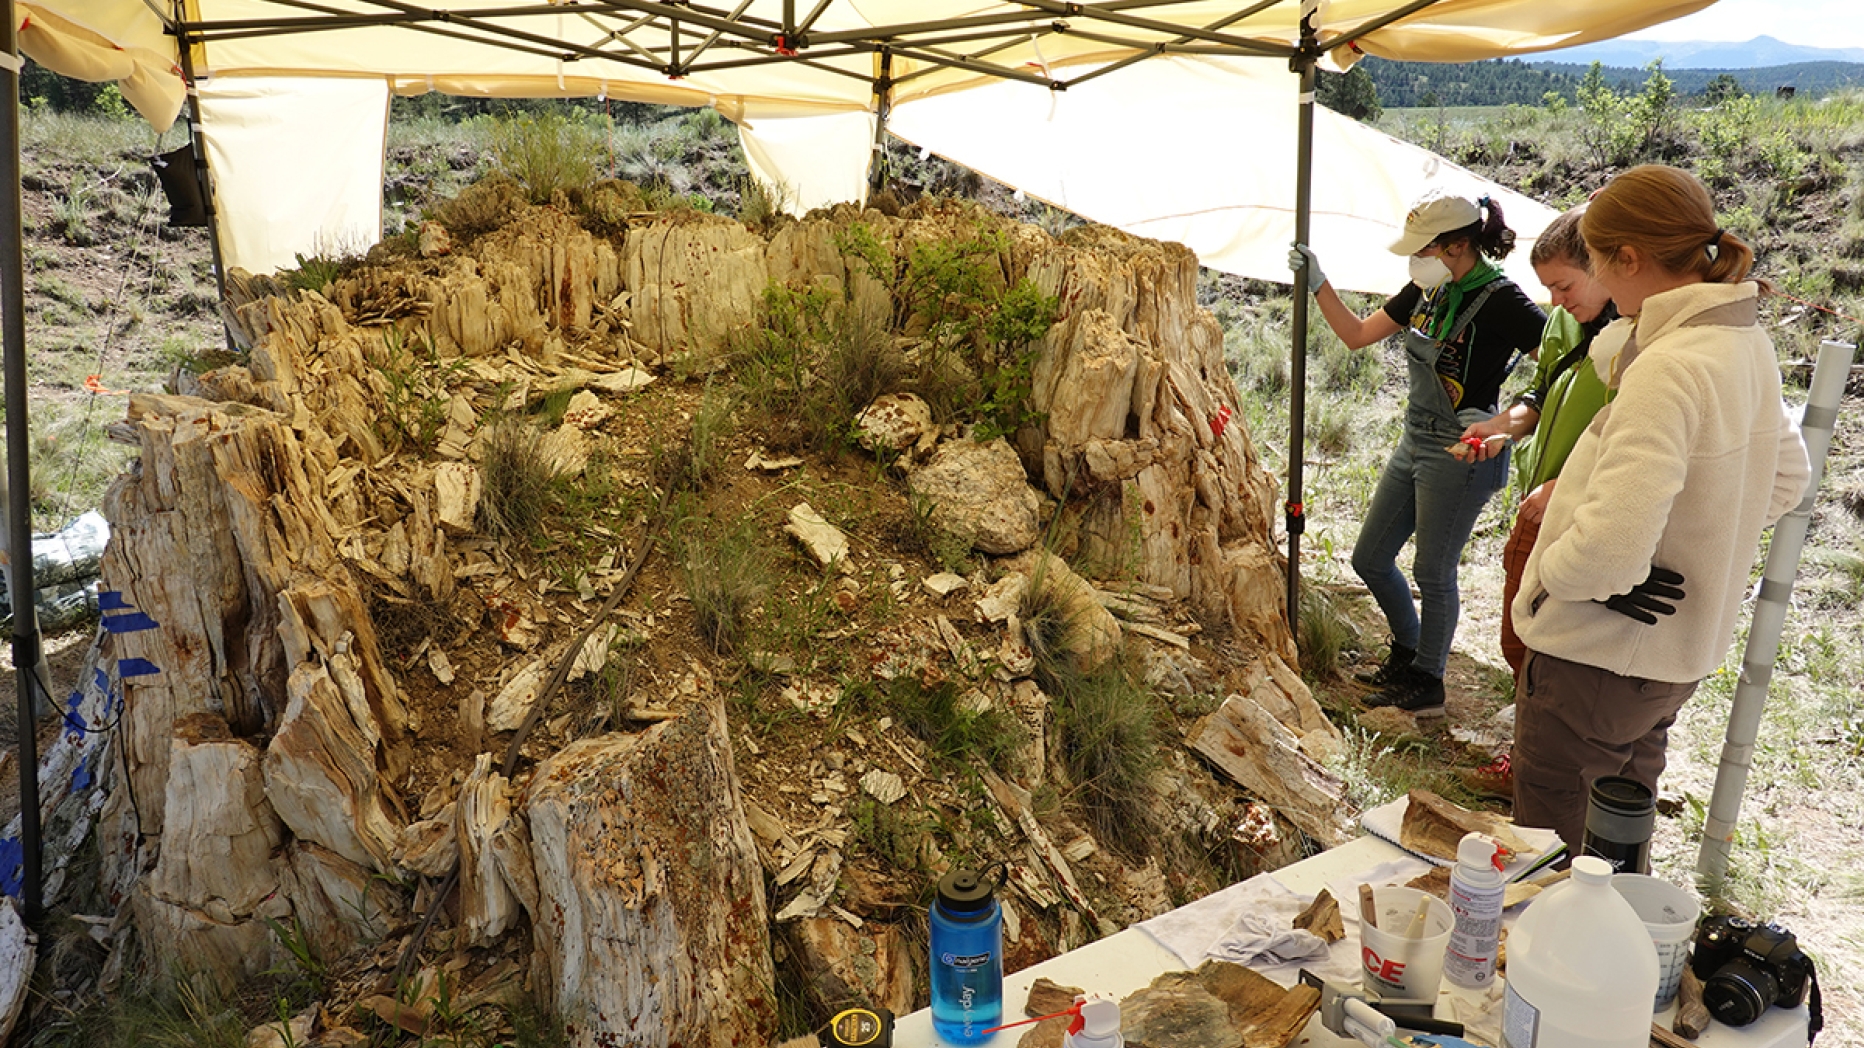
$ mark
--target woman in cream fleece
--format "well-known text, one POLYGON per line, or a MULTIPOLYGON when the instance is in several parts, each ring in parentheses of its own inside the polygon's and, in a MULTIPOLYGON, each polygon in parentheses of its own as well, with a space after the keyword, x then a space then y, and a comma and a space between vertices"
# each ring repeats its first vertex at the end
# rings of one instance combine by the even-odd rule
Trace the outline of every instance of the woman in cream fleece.
POLYGON ((1763 530, 1799 501, 1810 474, 1804 443, 1781 398, 1781 380, 1771 340, 1757 322, 1759 284, 1745 279, 1754 259, 1747 245, 1716 226, 1711 197, 1693 175, 1651 164, 1615 178, 1591 203, 1581 224, 1596 275, 1624 316, 1596 337, 1591 359, 1615 397, 1579 439, 1562 471, 1512 609, 1514 625, 1530 652, 1517 692, 1515 815, 1519 824, 1554 828, 1575 851, 1581 842, 1590 784, 1601 775, 1629 776, 1656 792, 1671 723, 1700 680, 1719 666, 1728 648, 1763 530))

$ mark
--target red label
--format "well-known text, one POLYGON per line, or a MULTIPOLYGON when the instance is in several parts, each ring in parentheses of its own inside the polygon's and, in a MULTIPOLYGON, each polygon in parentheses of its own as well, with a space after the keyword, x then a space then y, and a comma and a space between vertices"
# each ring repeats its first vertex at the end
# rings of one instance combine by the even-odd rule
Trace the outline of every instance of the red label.
POLYGON ((1361 947, 1365 969, 1379 979, 1393 983, 1399 983, 1406 967, 1406 963, 1383 959, 1370 947, 1361 947))

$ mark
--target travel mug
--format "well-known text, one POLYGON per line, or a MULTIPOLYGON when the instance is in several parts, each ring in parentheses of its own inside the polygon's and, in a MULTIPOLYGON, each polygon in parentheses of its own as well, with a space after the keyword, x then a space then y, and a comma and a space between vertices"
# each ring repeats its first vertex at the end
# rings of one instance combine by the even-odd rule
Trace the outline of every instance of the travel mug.
POLYGON ((1655 815, 1655 797, 1651 790, 1638 781, 1623 776, 1601 776, 1592 783, 1581 854, 1597 856, 1606 860, 1619 873, 1649 873, 1649 841, 1653 831, 1655 815))

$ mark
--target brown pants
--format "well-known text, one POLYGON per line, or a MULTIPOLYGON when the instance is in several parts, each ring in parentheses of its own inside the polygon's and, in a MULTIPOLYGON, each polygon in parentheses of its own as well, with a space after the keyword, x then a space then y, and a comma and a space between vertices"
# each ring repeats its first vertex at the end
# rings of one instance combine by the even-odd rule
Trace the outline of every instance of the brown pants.
MULTIPOLYGON (((1576 855, 1582 839, 1591 783, 1602 775, 1620 775, 1636 779, 1654 792, 1664 767, 1668 728, 1699 682, 1677 684, 1621 676, 1597 668, 1530 651, 1516 691, 1516 739, 1512 765, 1515 778, 1514 818, 1518 825, 1555 829, 1576 855)), ((1626 628, 1641 628, 1627 618, 1626 628)))
POLYGON ((1524 499, 1517 511, 1513 528, 1505 544, 1503 552, 1504 584, 1500 638, 1501 652, 1519 682, 1528 650, 1513 629, 1511 606, 1518 592, 1525 566, 1537 538, 1554 482, 1550 481, 1538 487, 1524 499))

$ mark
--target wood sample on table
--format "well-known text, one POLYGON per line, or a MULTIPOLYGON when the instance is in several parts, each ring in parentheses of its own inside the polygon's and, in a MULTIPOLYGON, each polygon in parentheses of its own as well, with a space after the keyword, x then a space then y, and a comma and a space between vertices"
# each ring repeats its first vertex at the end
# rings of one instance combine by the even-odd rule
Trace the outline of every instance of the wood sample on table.
POLYGON ((1338 902, 1327 889, 1322 889, 1308 906, 1292 922, 1292 928, 1310 931, 1329 944, 1344 938, 1344 928, 1338 902))
POLYGON ((1671 1027, 1675 1033, 1692 1040, 1700 1036, 1708 1026, 1711 1017, 1703 1000, 1703 982, 1695 973, 1691 964, 1686 962, 1683 968, 1678 997, 1678 1010, 1671 1027))
POLYGON ((1512 852, 1521 853, 1530 849, 1528 843, 1515 833, 1512 821, 1495 813, 1470 811, 1447 800, 1428 790, 1414 789, 1408 795, 1408 803, 1402 820, 1399 845, 1408 850, 1454 863, 1458 846, 1465 835, 1471 832, 1480 832, 1495 838, 1512 852))
POLYGON ((1303 984, 1285 989, 1266 977, 1242 965, 1220 961, 1207 961, 1196 970, 1195 974, 1206 990, 1229 1006, 1231 1022, 1242 1035, 1244 1048, 1284 1048, 1293 1041, 1319 1006, 1319 989, 1303 984))
POLYGON ((1060 985, 1045 977, 1039 977, 1030 987, 1024 1008, 1024 1015, 1031 1017, 1049 1015, 1068 1008, 1074 1003, 1076 996, 1087 992, 1080 988, 1060 985))
MULTIPOLYGON (((1503 908, 1508 909, 1530 900, 1552 885, 1566 879, 1563 873, 1544 880, 1509 882, 1504 887, 1503 908)), ((1434 867, 1429 871, 1407 882, 1405 886, 1422 891, 1448 901, 1451 867, 1434 867)))

